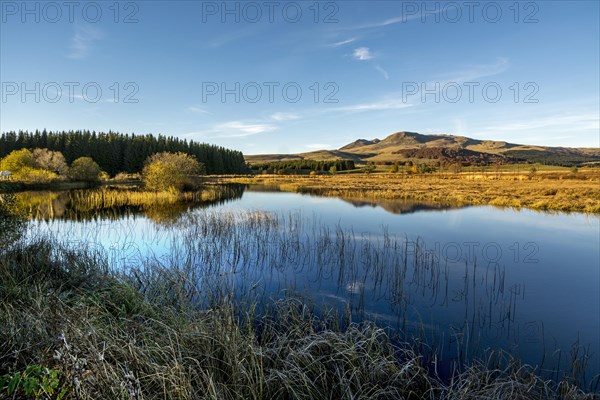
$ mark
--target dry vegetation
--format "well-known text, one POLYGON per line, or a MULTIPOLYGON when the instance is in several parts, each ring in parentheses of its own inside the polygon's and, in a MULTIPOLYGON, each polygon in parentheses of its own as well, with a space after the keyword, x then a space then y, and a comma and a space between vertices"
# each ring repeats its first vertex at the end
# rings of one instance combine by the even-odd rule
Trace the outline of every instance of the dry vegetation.
POLYGON ((600 213, 600 171, 590 170, 576 172, 556 171, 489 172, 405 175, 407 174, 356 174, 308 176, 280 176, 270 175, 221 177, 219 181, 240 183, 278 185, 282 191, 307 193, 346 198, 425 200, 460 205, 491 205, 503 207, 526 208, 538 210, 571 211, 594 213, 600 213))

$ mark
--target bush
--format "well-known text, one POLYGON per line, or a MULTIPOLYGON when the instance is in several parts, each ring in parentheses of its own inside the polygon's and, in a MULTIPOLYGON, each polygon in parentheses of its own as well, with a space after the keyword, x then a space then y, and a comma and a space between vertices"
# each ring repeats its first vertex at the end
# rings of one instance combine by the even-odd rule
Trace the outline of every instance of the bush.
POLYGON ((17 372, 13 375, 7 374, 0 376, 0 393, 4 393, 8 396, 15 398, 20 394, 27 398, 52 398, 56 394, 56 399, 62 399, 69 392, 66 387, 61 388, 60 374, 60 370, 44 368, 39 364, 30 365, 23 371, 17 372))
POLYGON ((7 170, 11 171, 14 174, 18 174, 24 169, 28 168, 33 169, 40 168, 36 161, 31 151, 27 149, 22 149, 13 151, 3 159, 0 162, 0 169, 7 170))
POLYGON ((529 179, 533 179, 535 176, 537 172, 537 168, 534 166, 532 166, 529 170, 528 177, 529 179))
POLYGON ((60 176, 53 172, 43 169, 23 168, 18 174, 19 179, 29 182, 34 183, 46 183, 61 179, 60 176))
POLYGON ((137 180, 141 178, 140 174, 134 173, 130 173, 120 172, 115 175, 114 180, 117 181, 137 180))
POLYGON ((101 172, 99 165, 90 157, 81 157, 75 160, 74 160, 70 167, 68 175, 70 179, 78 181, 82 181, 91 182, 98 180, 101 172))
POLYGON ((190 190, 197 189, 200 183, 199 177, 205 173, 204 165, 198 161, 195 157, 181 152, 177 153, 162 152, 154 154, 147 159, 142 173, 144 182, 147 189, 154 191, 160 191, 179 192, 185 190, 190 190))
POLYGON ((66 175, 68 171, 68 166, 65 158, 62 153, 57 151, 52 151, 47 149, 35 148, 32 154, 35 161, 40 168, 53 172, 60 175, 66 175))
POLYGON ((61 153, 38 148, 32 152, 27 149, 16 150, 12 152, 2 160, 0 162, 0 169, 11 171, 14 177, 23 181, 37 183, 47 183, 59 179, 59 174, 64 175, 67 170, 67 165, 63 155, 61 153))
POLYGON ((363 166, 362 172, 368 174, 369 174, 375 171, 376 167, 375 166, 372 162, 369 162, 364 168, 363 166))

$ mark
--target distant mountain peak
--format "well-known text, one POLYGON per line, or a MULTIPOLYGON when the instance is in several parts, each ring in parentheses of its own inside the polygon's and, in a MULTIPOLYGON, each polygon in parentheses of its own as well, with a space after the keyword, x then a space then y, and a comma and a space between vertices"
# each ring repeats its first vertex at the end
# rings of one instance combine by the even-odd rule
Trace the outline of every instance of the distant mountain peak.
POLYGON ((247 156, 248 160, 263 161, 294 157, 301 159, 326 160, 345 158, 359 162, 372 162, 381 163, 404 162, 408 160, 418 160, 418 162, 456 162, 467 165, 484 165, 497 162, 501 163, 522 162, 527 161, 565 164, 574 163, 578 164, 586 162, 600 163, 600 149, 555 148, 542 146, 508 143, 504 141, 487 139, 483 140, 475 139, 465 136, 445 134, 423 134, 406 131, 398 131, 382 139, 359 139, 342 147, 338 150, 327 151, 323 150, 293 155, 251 156, 247 156))
POLYGON ((363 139, 359 139, 340 148, 341 151, 354 149, 355 148, 365 146, 376 144, 380 142, 380 140, 376 138, 376 139, 371 140, 363 139))
POLYGON ((411 132, 401 131, 402 132, 397 132, 390 135, 380 142, 383 144, 404 144, 423 143, 429 141, 427 135, 423 135, 415 132, 411 132))

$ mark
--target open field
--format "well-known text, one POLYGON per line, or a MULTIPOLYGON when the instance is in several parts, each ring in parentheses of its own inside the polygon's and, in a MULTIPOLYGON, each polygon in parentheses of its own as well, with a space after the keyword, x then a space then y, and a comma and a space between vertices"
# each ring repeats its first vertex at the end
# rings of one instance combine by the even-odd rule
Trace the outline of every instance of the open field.
POLYGON ((395 174, 345 174, 310 176, 288 175, 281 176, 269 175, 219 177, 220 182, 276 185, 283 191, 356 198, 368 198, 424 200, 461 205, 489 205, 540 210, 573 211, 592 213, 600 213, 600 171, 592 170, 573 172, 552 170, 537 172, 531 175, 527 171, 517 172, 464 172, 457 174, 421 174, 417 175, 395 174))

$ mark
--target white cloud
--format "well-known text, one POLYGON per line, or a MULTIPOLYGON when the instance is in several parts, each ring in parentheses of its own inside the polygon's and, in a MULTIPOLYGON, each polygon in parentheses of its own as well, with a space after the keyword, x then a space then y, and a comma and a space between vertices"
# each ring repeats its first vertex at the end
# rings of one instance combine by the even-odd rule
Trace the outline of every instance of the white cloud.
POLYGON ((370 52, 369 48, 365 47, 355 48, 353 55, 354 58, 361 61, 372 59, 374 58, 372 54, 370 52))
POLYGON ((199 106, 195 105, 193 105, 186 108, 186 111, 196 114, 211 114, 203 108, 199 106))
POLYGON ((245 137, 272 131, 277 128, 273 125, 261 123, 246 123, 238 121, 232 121, 226 123, 220 124, 215 127, 214 131, 219 132, 225 133, 225 136, 232 137, 245 137))
POLYGON ((92 27, 82 27, 80 26, 76 28, 69 47, 70 51, 67 57, 73 59, 81 59, 87 57, 90 53, 94 42, 99 40, 104 37, 103 33, 97 29, 92 27))
POLYGON ((295 120, 300 118, 300 116, 296 114, 290 113, 279 112, 272 114, 270 117, 271 120, 278 121, 282 121, 295 120))
POLYGON ((368 111, 395 110, 407 108, 413 105, 399 99, 388 99, 379 101, 370 103, 363 103, 340 107, 333 109, 335 111, 363 112, 368 111))
POLYGON ((337 47, 345 45, 356 41, 356 38, 351 38, 349 39, 333 43, 328 45, 328 47, 337 47))
POLYGON ((414 16, 398 16, 400 17, 396 17, 381 21, 375 22, 370 23, 354 27, 353 29, 364 29, 382 27, 399 23, 409 21, 409 20, 416 19, 414 16))

